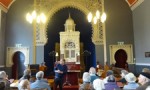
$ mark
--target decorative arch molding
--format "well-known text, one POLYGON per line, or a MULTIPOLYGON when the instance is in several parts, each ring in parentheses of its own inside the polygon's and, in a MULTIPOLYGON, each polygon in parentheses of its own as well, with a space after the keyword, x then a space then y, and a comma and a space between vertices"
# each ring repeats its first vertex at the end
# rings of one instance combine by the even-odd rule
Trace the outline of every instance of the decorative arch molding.
MULTIPOLYGON (((71 1, 67 1, 67 2, 60 3, 55 5, 55 7, 51 8, 48 13, 47 16, 48 14, 48 20, 46 21, 49 21, 55 13, 62 9, 69 7, 77 9, 81 11, 86 15, 87 15, 89 11, 85 6, 80 3, 71 1)), ((48 23, 49 22, 47 22, 46 27, 48 23)))
POLYGON ((15 53, 15 52, 19 51, 23 53, 25 57, 25 60, 24 65, 27 67, 29 63, 29 48, 27 47, 7 47, 7 54, 6 67, 11 67, 13 65, 13 61, 12 60, 15 53))
POLYGON ((134 63, 133 58, 133 49, 132 44, 124 44, 122 45, 111 45, 109 46, 110 50, 110 64, 115 64, 116 63, 115 59, 115 55, 118 50, 122 50, 121 49, 125 51, 127 55, 127 63, 129 64, 133 64, 134 63))
MULTIPOLYGON (((47 43, 47 35, 48 22, 49 22, 55 13, 62 9, 69 7, 77 9, 82 12, 86 15, 88 14, 91 9, 92 6, 93 9, 92 5, 91 7, 89 5, 87 8, 87 4, 90 4, 90 0, 56 0, 58 1, 54 0, 50 0, 52 1, 48 1, 44 4, 41 5, 43 6, 42 9, 46 10, 44 11, 48 13, 46 14, 48 18, 47 17, 47 21, 46 24, 42 25, 40 29, 39 30, 41 29, 45 32, 43 32, 45 35, 45 37, 42 36, 44 35, 37 34, 44 38, 46 39, 40 39, 42 40, 46 40, 46 41, 40 41, 43 42, 43 45, 47 43)), ((95 26, 92 22, 91 25, 92 23, 92 37, 91 37, 94 44, 98 45, 103 44, 103 30, 100 28, 102 28, 102 24, 101 23, 97 23, 95 26)), ((94 7, 94 8, 98 8, 99 7, 94 7)), ((40 3, 40 2, 41 1, 37 2, 40 3)), ((93 2, 95 2, 94 0, 93 2)), ((100 11, 102 11, 101 9, 100 11)))

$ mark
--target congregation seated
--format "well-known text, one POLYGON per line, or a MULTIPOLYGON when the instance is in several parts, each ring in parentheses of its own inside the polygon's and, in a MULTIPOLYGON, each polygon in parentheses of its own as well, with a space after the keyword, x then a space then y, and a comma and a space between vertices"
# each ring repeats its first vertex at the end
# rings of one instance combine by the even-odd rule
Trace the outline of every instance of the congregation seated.
MULTIPOLYGON (((5 88, 5 90, 9 90, 10 88, 10 83, 8 79, 8 76, 5 71, 0 71, 0 82, 2 86, 0 87, 3 88, 5 88), (5 86, 3 86, 4 83, 5 86)), ((1 90, 2 90, 3 89, 1 89, 1 90)))
POLYGON ((140 86, 138 85, 140 84, 136 83, 136 78, 133 73, 128 73, 125 77, 125 78, 127 82, 126 86, 125 84, 123 88, 123 89, 127 90, 126 89, 128 90, 133 89, 135 89, 140 86))
POLYGON ((112 70, 108 70, 106 74, 106 76, 103 80, 103 81, 105 85, 108 81, 108 77, 111 75, 113 75, 113 71, 112 70))
POLYGON ((115 80, 115 77, 113 75, 109 75, 108 78, 107 83, 103 85, 105 85, 105 90, 109 90, 120 89, 115 80))
POLYGON ((21 80, 21 81, 18 86, 18 90, 30 90, 30 81, 29 83, 28 79, 25 79, 21 80))
POLYGON ((105 89, 105 87, 103 81, 104 80, 102 80, 98 78, 93 81, 93 86, 95 90, 101 90, 105 89))
POLYGON ((50 85, 48 83, 47 84, 43 78, 44 74, 44 72, 42 71, 40 71, 36 73, 36 81, 33 83, 31 83, 30 88, 33 90, 37 88, 47 88, 47 90, 51 90, 50 85))
POLYGON ((91 78, 90 82, 93 83, 94 80, 100 77, 96 76, 96 71, 94 67, 91 67, 89 71, 90 77, 91 78))
POLYGON ((138 83, 141 85, 137 88, 135 89, 138 90, 145 90, 150 84, 150 74, 147 72, 144 72, 140 73, 140 74, 138 78, 138 83))
POLYGON ((83 81, 83 85, 82 83, 79 87, 79 90, 94 90, 93 86, 90 82, 90 78, 91 80, 90 75, 88 72, 84 72, 83 75, 82 79, 83 81))

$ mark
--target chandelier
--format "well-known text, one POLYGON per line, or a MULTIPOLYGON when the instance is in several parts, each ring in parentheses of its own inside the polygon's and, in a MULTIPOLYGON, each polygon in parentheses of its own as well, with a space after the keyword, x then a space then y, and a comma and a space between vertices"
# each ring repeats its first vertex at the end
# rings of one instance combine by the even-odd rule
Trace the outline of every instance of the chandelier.
POLYGON ((36 64, 36 42, 37 38, 36 40, 37 32, 37 27, 36 29, 37 23, 39 27, 39 24, 44 24, 46 21, 46 17, 44 13, 42 12, 41 11, 40 5, 41 7, 40 3, 38 4, 37 5, 36 0, 34 0, 34 6, 33 4, 34 10, 32 12, 28 12, 26 15, 26 20, 31 24, 33 24, 33 64, 36 64))
POLYGON ((102 5, 103 7, 103 4, 101 0, 90 0, 87 4, 89 5, 87 6, 90 11, 88 14, 87 18, 88 20, 88 22, 93 22, 95 24, 99 21, 101 21, 103 24, 106 20, 106 14, 103 10, 102 5), (101 11, 101 12, 100 13, 100 11, 101 11))
POLYGON ((46 17, 44 13, 40 11, 40 6, 42 5, 36 5, 36 0, 34 0, 34 4, 33 7, 34 5, 34 10, 32 12, 28 12, 26 15, 26 19, 29 23, 33 23, 34 20, 36 23, 43 23, 43 25, 46 21, 46 17))

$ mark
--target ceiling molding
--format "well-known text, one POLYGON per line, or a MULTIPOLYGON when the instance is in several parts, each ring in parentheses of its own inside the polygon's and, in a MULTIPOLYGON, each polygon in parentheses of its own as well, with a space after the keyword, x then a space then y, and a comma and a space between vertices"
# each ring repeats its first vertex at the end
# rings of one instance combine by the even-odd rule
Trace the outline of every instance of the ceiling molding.
POLYGON ((7 13, 8 9, 4 6, 3 5, 0 1, 0 9, 5 12, 7 13))
POLYGON ((7 13, 10 7, 14 1, 17 1, 15 0, 0 0, 0 9, 7 13))
POLYGON ((145 1, 143 0, 125 0, 128 4, 132 11, 137 7, 143 2, 145 1))

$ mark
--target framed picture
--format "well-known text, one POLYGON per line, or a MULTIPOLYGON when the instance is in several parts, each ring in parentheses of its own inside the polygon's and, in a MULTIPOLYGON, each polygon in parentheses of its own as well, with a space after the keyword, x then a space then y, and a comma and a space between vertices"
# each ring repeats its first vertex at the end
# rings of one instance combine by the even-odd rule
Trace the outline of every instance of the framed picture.
POLYGON ((146 58, 150 57, 150 52, 145 52, 145 56, 146 58))

